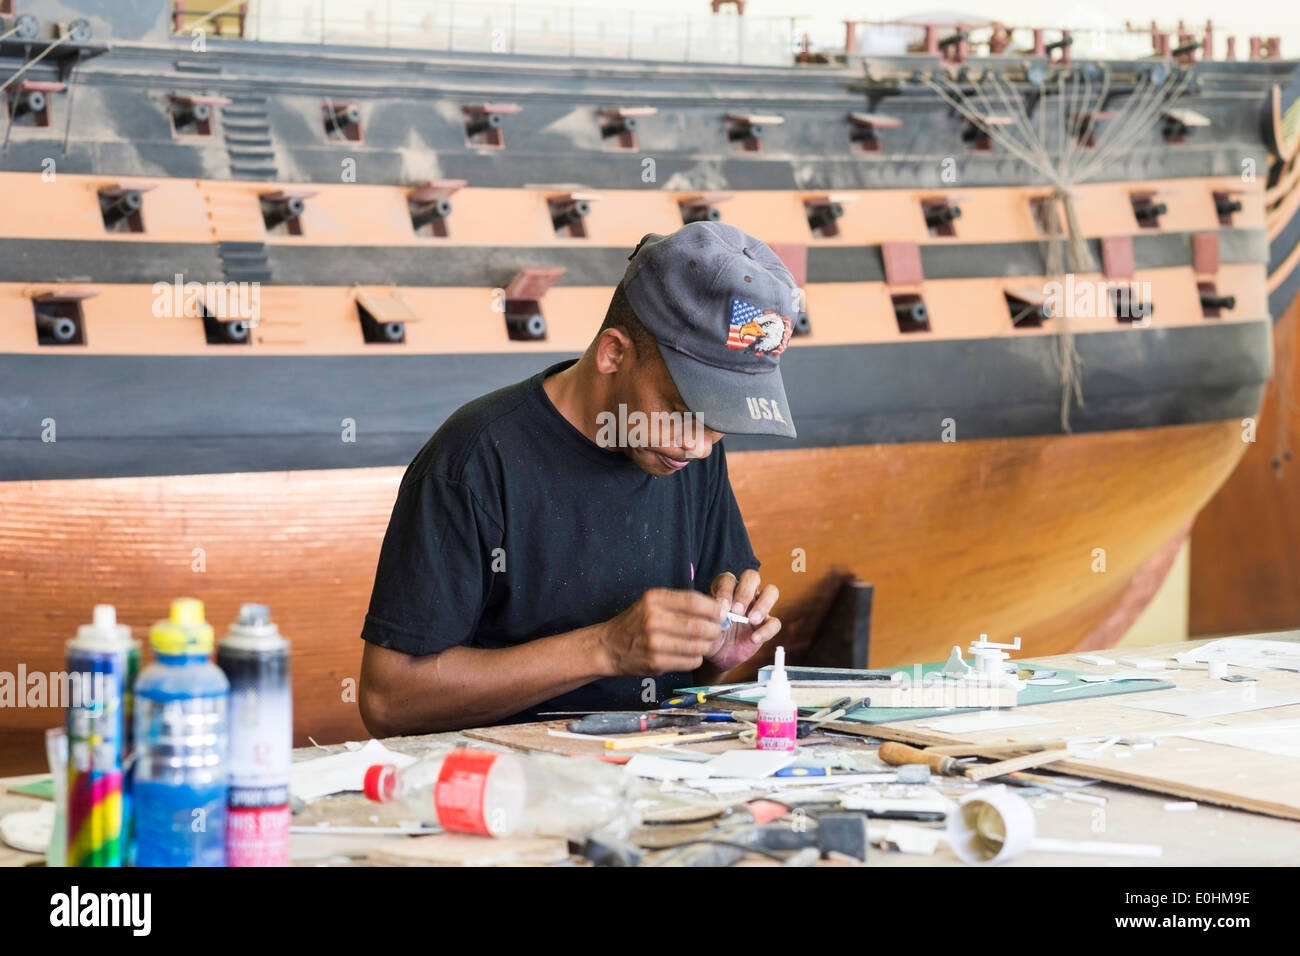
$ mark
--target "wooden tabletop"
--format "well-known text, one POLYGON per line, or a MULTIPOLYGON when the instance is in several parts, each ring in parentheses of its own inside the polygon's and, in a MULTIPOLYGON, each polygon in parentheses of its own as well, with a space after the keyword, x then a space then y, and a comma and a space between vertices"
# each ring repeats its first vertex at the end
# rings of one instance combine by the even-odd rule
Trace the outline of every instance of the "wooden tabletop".
MULTIPOLYGON (((1104 807, 1047 794, 1027 798, 1036 812, 1039 836, 1066 840, 1153 843, 1164 848, 1160 859, 1140 859, 1029 852, 1010 865, 1179 866, 1293 865, 1300 856, 1300 822, 1210 803, 1202 796, 1195 810, 1166 809, 1167 805, 1184 803, 1184 797, 1113 783, 1098 783, 1083 792, 1107 798, 1104 807)), ((1272 782, 1278 773, 1295 781, 1295 760, 1246 750, 1170 737, 1154 748, 1128 749, 1129 756, 1063 762, 1071 772, 1092 777, 1103 775, 1144 787, 1199 788, 1213 796, 1226 787, 1229 801, 1241 797, 1271 802, 1272 782), (1259 790, 1251 791, 1250 777, 1258 772, 1259 790), (1188 744, 1195 752, 1170 745, 1172 740, 1188 744)), ((973 739, 990 745, 1049 734, 1075 734, 1128 725, 1134 714, 1145 729, 1175 730, 1188 724, 1188 718, 1119 706, 1139 694, 1039 705, 1024 710, 1051 709, 1053 723, 975 735, 942 734, 904 722, 870 728, 871 734, 925 745, 973 739)), ((415 757, 453 744, 504 750, 546 748, 569 753, 591 748, 587 742, 550 737, 545 732, 556 722, 386 739, 384 745, 415 757)), ((333 795, 309 804, 292 818, 295 826, 394 826, 410 813, 370 803, 359 793, 333 795)), ((409 837, 342 836, 327 833, 294 833, 291 848, 295 865, 363 863, 371 847, 409 837)), ((962 865, 944 845, 932 857, 872 850, 868 866, 962 865)), ((40 776, 0 779, 0 815, 35 808, 42 800, 9 792, 11 786, 40 776)), ((1176 673, 1177 690, 1147 692, 1173 694, 1220 686, 1203 672, 1192 670, 1176 673)), ((1098 652, 1106 656, 1159 657, 1196 646, 1197 642, 1098 652)), ((1289 707, 1213 719, 1228 726, 1241 721, 1283 719, 1298 708, 1289 707)), ((1260 687, 1299 688, 1300 674, 1255 671, 1260 687)), ((43 858, 0 845, 0 865, 20 866, 43 863, 43 858)), ((295 762, 345 750, 344 744, 296 748, 295 762)), ((870 751, 875 747, 865 739, 834 738, 833 746, 870 751)), ((1068 656, 1033 660, 1086 671, 1087 666, 1068 656)), ((714 751, 740 745, 735 741, 705 746, 714 751)), ((873 833, 889 826, 889 821, 871 821, 873 833)))

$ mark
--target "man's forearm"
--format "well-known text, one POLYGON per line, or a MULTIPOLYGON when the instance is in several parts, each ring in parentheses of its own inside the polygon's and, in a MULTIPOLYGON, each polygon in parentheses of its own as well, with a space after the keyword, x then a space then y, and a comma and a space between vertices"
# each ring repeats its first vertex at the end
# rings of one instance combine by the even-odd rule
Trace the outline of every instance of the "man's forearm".
POLYGON ((428 657, 412 657, 381 676, 363 674, 362 696, 372 695, 371 706, 362 706, 372 733, 385 736, 435 732, 490 725, 507 716, 611 674, 599 637, 603 623, 506 648, 498 649, 455 647, 428 657))

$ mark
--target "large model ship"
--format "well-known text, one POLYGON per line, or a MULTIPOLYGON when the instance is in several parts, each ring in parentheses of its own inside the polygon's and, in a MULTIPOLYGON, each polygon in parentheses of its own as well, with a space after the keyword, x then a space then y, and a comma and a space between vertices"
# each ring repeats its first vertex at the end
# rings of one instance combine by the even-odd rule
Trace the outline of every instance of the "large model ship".
MULTIPOLYGON (((1296 94, 1295 65, 1280 60, 1212 61, 1173 47, 1152 58, 1082 62, 1038 31, 1035 50, 974 55, 963 32, 929 31, 931 52, 798 63, 776 67, 316 46, 209 37, 199 52, 167 3, 137 4, 129 40, 67 1, 25 4, 0 30, 0 82, 8 81, 0 193, 0 668, 57 669, 63 641, 97 601, 114 601, 123 620, 145 624, 177 593, 203 597, 219 623, 252 598, 270 604, 295 645, 298 730, 322 740, 359 729, 347 682, 359 676, 360 629, 382 535, 404 464, 456 406, 585 348, 638 239, 702 217, 720 218, 765 239, 789 266, 807 295, 782 367, 799 439, 726 438, 732 480, 766 579, 781 588, 782 640, 794 659, 812 652, 846 581, 871 584, 870 664, 933 659, 978 634, 1019 635, 1040 655, 1113 643, 1155 590, 1194 517, 1250 447, 1242 422, 1257 415, 1272 368, 1272 318, 1295 292, 1269 268, 1295 227, 1269 224, 1297 202, 1294 177, 1270 183, 1281 119, 1296 94)), ((14 730, 28 742, 37 714, 14 730)))

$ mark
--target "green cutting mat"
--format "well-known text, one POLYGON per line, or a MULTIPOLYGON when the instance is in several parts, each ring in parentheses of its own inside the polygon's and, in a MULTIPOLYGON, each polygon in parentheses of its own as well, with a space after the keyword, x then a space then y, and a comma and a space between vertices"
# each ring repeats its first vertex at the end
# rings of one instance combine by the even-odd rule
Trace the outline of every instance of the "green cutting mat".
POLYGON ((45 778, 20 785, 8 787, 9 791, 13 793, 53 800, 54 796, 52 778, 45 778))
MULTIPOLYGON (((1025 686, 1018 695, 1018 706, 1075 700, 1174 688, 1176 684, 1159 680, 1138 680, 1103 683, 1090 683, 1079 680, 1076 671, 1055 667, 1050 669, 1055 671, 1054 677, 1071 681, 1067 685, 1025 686)), ((869 724, 880 724, 945 715, 969 713, 992 708, 963 708, 933 709, 864 707, 845 715, 838 719, 869 724)), ((747 697, 731 693, 720 695, 719 699, 743 703, 756 703, 760 694, 747 697)), ((921 664, 921 677, 942 671, 946 662, 921 664)), ((881 669, 891 672, 915 673, 914 666, 881 669)), ((677 688, 676 693, 689 693, 707 690, 707 687, 677 688)), ((800 710, 814 712, 818 708, 807 707, 800 710)))

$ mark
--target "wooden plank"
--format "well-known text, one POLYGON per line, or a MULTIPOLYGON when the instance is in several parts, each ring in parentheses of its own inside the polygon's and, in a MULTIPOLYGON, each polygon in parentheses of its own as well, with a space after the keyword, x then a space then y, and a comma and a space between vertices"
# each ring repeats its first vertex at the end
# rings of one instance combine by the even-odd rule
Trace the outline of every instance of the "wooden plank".
MULTIPOLYGON (((605 737, 597 736, 589 740, 549 735, 549 730, 564 731, 571 717, 547 722, 506 725, 466 730, 462 732, 465 737, 510 747, 525 751, 585 755, 599 757, 609 756, 611 752, 605 746, 605 737)), ((719 753, 737 746, 737 741, 733 739, 677 746, 705 753, 719 753)), ((711 723, 704 729, 721 732, 738 729, 737 725, 726 723, 711 723)), ((621 738, 632 739, 642 735, 617 735, 621 738)))
POLYGON ((391 841, 378 845, 369 852, 369 858, 384 865, 419 866, 464 865, 483 866, 510 864, 542 865, 564 862, 569 858, 567 842, 560 838, 538 837, 509 837, 497 838, 459 834, 437 834, 395 842, 391 841))
POLYGON ((1061 748, 1040 751, 1000 761, 993 764, 972 767, 965 772, 968 779, 979 781, 1026 769, 1042 767, 1062 760, 1068 753, 1067 749, 1061 748))
MULTIPOLYGON (((1053 720, 1040 726, 961 734, 944 733, 906 721, 873 725, 836 721, 829 728, 905 742, 916 746, 970 744, 964 753, 1003 756, 1018 742, 1027 752, 1057 738, 1152 736, 1157 742, 1155 747, 1137 748, 1120 743, 1103 749, 1095 758, 1077 756, 1051 763, 1054 770, 1218 805, 1300 820, 1300 791, 1295 782, 1300 773, 1300 760, 1179 737, 1179 731, 1259 724, 1300 718, 1300 704, 1208 718, 1198 719, 1125 707, 1125 703, 1167 695, 1250 687, 1211 679, 1203 666, 1176 671, 1177 689, 1036 705, 1032 714, 1053 720)), ((1300 674, 1262 669, 1231 668, 1257 678, 1252 686, 1284 692, 1300 691, 1300 674)), ((1141 648, 1142 656, 1161 658, 1194 648, 1205 642, 1182 642, 1141 648)), ((1103 672, 1107 669, 1082 664, 1072 655, 1031 659, 1037 664, 1103 672)))

